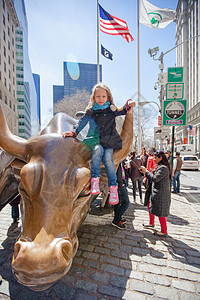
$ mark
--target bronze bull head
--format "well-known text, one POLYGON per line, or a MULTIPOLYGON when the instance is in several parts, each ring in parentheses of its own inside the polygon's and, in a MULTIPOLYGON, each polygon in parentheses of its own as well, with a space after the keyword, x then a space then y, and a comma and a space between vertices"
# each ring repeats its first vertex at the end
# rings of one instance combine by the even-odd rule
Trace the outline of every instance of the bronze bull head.
MULTIPOLYGON (((19 191, 22 197, 21 213, 22 215, 22 229, 21 234, 15 245, 12 266, 14 275, 20 283, 34 290, 42 290, 47 289, 50 285, 64 276, 69 270, 78 247, 77 231, 87 214, 90 204, 90 165, 91 153, 77 140, 73 138, 62 138, 61 133, 67 130, 72 130, 76 120, 64 114, 59 114, 54 117, 42 132, 26 141, 12 134, 9 129, 5 120, 1 107, 0 108, 0 124, 1 128, 0 137, 0 145, 6 152, 27 163, 21 169, 21 177, 19 185, 19 191)), ((132 144, 133 130, 133 114, 131 109, 125 119, 121 134, 123 148, 114 152, 114 161, 116 166, 126 157, 130 150, 132 144)))

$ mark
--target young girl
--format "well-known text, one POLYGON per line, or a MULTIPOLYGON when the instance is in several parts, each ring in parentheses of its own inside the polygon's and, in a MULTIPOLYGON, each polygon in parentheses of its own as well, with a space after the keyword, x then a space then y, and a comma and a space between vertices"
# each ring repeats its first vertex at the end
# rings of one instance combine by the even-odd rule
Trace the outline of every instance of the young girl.
MULTIPOLYGON (((116 116, 122 115, 126 114, 128 110, 135 106, 135 102, 129 99, 126 104, 122 110, 118 110, 114 104, 112 95, 110 89, 106 85, 102 83, 97 83, 93 88, 92 93, 89 104, 86 109, 85 115, 81 118, 75 131, 76 132, 69 131, 62 133, 63 137, 75 137, 79 135, 81 130, 88 124, 88 117, 95 121, 96 126, 98 130, 99 136, 99 140, 93 146, 91 166, 91 187, 90 194, 100 194, 99 183, 101 162, 102 158, 105 166, 106 172, 108 179, 108 184, 110 192, 109 203, 115 206, 119 201, 117 189, 117 181, 115 168, 113 160, 113 149, 122 149, 122 143, 121 138, 116 129, 116 125, 115 120, 116 116)), ((89 122, 90 126, 93 123, 89 122)))

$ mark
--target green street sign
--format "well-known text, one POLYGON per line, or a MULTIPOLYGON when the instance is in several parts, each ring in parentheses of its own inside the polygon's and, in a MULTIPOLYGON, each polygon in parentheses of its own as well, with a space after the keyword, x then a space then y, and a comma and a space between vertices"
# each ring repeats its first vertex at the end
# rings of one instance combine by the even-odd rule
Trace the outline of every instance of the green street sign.
POLYGON ((186 125, 186 121, 187 105, 187 100, 173 100, 175 101, 164 100, 163 103, 163 112, 162 117, 163 115, 162 121, 164 126, 167 125, 178 125, 176 126, 186 125))
POLYGON ((183 80, 183 67, 169 67, 168 70, 168 82, 182 82, 183 80))
POLYGON ((166 100, 182 100, 184 97, 184 83, 167 83, 166 86, 166 100))

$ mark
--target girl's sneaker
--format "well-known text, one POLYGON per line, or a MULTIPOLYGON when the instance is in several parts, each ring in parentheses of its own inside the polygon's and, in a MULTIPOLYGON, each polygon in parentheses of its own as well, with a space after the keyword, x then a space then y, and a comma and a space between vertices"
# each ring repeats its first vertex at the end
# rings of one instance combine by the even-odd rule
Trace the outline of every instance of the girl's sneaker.
POLYGON ((109 204, 114 205, 118 204, 119 200, 118 193, 118 186, 110 186, 109 189, 110 191, 109 204))
POLYGON ((97 178, 91 178, 91 188, 90 193, 91 195, 95 195, 100 193, 99 184, 99 177, 95 177, 97 178))

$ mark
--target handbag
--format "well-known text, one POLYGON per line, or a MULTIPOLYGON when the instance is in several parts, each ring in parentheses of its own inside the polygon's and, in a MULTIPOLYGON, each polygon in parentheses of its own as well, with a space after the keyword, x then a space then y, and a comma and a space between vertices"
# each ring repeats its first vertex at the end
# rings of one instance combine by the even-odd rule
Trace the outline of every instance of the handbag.
POLYGON ((148 184, 145 194, 144 202, 144 206, 147 206, 151 195, 152 183, 152 181, 148 182, 148 184))

